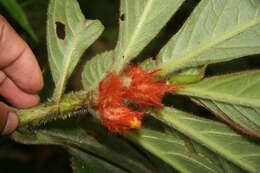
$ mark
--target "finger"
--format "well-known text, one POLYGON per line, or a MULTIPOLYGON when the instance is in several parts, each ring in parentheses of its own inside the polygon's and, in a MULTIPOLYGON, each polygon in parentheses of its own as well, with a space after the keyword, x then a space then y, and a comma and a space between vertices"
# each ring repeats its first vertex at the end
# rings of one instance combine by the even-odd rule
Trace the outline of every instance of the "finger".
POLYGON ((32 55, 30 49, 26 49, 15 61, 6 67, 3 70, 10 79, 19 87, 25 91, 31 93, 35 93, 39 91, 43 87, 43 83, 42 79, 41 72, 35 59, 30 55, 32 55))
POLYGON ((5 78, 0 85, 0 95, 4 97, 13 105, 18 108, 27 108, 35 105, 38 104, 39 100, 39 98, 38 96, 34 94, 30 94, 25 92, 16 86, 13 82, 13 81, 8 78, 5 78))
POLYGON ((0 102, 0 134, 5 135, 10 133, 14 130, 15 130, 18 125, 19 120, 18 119, 16 115, 11 109, 11 108, 4 104, 5 103, 0 102))
POLYGON ((13 29, 4 18, 5 17, 0 16, 0 67, 6 74, 9 78, 13 80, 15 84, 26 92, 35 93, 40 90, 43 86, 43 81, 41 71, 34 55, 29 47, 13 29))

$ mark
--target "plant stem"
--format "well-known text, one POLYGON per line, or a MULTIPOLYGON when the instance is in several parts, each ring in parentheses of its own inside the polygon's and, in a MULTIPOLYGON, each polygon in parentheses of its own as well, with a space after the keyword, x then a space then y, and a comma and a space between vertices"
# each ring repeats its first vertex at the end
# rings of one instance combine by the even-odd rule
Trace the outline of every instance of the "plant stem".
POLYGON ((60 118, 65 119, 79 112, 86 112, 90 104, 93 99, 93 92, 81 91, 77 92, 74 92, 64 95, 58 103, 56 101, 52 100, 40 104, 34 107, 27 109, 21 109, 16 111, 16 115, 17 114, 20 121, 19 126, 19 127, 30 126, 34 126, 39 125, 48 121, 54 120, 58 118, 60 118))

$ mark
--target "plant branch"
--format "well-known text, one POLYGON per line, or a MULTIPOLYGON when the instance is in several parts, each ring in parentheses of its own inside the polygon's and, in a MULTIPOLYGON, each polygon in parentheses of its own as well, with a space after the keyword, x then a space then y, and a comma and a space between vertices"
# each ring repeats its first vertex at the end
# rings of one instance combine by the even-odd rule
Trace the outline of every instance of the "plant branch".
POLYGON ((42 103, 34 107, 27 109, 21 109, 16 112, 20 121, 19 126, 19 127, 30 126, 35 126, 58 118, 65 119, 72 116, 77 114, 80 112, 86 112, 92 101, 94 96, 94 92, 81 91, 77 91, 79 92, 74 92, 67 94, 66 93, 58 103, 53 100, 48 101, 44 103, 42 103))

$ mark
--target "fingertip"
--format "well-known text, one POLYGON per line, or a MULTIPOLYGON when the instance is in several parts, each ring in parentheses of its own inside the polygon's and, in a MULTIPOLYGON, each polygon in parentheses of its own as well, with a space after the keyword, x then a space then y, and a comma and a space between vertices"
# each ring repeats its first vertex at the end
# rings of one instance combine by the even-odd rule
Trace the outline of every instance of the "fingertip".
POLYGON ((29 93, 36 93, 42 89, 44 84, 41 70, 37 61, 33 53, 27 45, 26 48, 13 63, 4 68, 4 71, 13 82, 23 90, 29 93))
POLYGON ((7 135, 14 131, 17 127, 19 123, 19 120, 17 116, 14 112, 9 112, 8 114, 8 118, 6 124, 6 125, 3 130, 2 133, 2 135, 7 135))
POLYGON ((36 93, 43 89, 44 85, 44 81, 43 78, 42 73, 40 70, 37 75, 38 76, 37 79, 39 80, 35 80, 33 84, 31 85, 33 89, 33 93, 36 93))
POLYGON ((40 99, 38 95, 25 92, 16 86, 11 80, 7 78, 0 86, 0 95, 7 99, 11 104, 18 108, 28 108, 33 106, 39 103, 40 99))
POLYGON ((38 95, 34 95, 30 94, 31 95, 27 95, 27 97, 22 100, 16 100, 12 103, 15 107, 23 109, 32 107, 38 104, 40 100, 39 96, 38 95))
POLYGON ((43 88, 44 84, 43 76, 39 65, 35 56, 29 47, 27 49, 27 57, 23 56, 14 63, 10 68, 19 69, 12 72, 12 78, 17 85, 27 92, 32 93, 34 94, 38 92, 43 88), (22 75, 15 75, 15 72, 20 72, 24 74, 22 75), (16 78, 13 76, 17 76, 21 78, 16 78))

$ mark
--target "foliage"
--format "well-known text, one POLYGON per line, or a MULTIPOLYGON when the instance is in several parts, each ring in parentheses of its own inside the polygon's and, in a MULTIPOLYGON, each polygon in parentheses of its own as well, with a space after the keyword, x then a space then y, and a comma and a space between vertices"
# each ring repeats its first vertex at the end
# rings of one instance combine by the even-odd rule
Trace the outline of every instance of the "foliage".
POLYGON ((146 120, 142 129, 120 134, 111 134, 99 124, 99 116, 93 105, 98 94, 98 86, 110 70, 120 74, 125 66, 138 56, 147 45, 160 31, 184 2, 184 0, 120 0, 119 35, 116 47, 112 50, 107 51, 95 56, 85 64, 82 74, 82 83, 85 90, 64 94, 67 82, 85 49, 91 45, 101 34, 103 30, 102 24, 96 20, 86 20, 79 7, 77 0, 49 0, 47 30, 48 56, 55 89, 52 98, 47 102, 30 109, 17 111, 21 121, 20 129, 11 135, 15 141, 26 144, 48 144, 64 146, 70 152, 73 172, 176 172, 212 172, 216 173, 225 172, 260 172, 259 164, 260 160, 260 120, 259 111, 260 96, 258 92, 260 88, 258 77, 259 70, 246 71, 209 77, 204 77, 206 68, 210 64, 229 61, 237 58, 260 53, 260 0, 254 0, 220 0, 201 0, 190 16, 181 28, 163 47, 155 58, 149 58, 139 65, 144 69, 148 70, 161 69, 157 78, 164 79, 168 83, 181 85, 181 89, 176 94, 186 96, 196 103, 203 106, 230 125, 188 113, 173 107, 178 100, 173 100, 170 106, 162 109, 150 109, 152 121, 146 120), (67 119, 76 115, 81 120, 67 119), (67 120, 51 121, 60 117, 67 120), (92 114, 95 118, 86 115, 86 111, 92 114), (41 123, 52 121, 46 125, 41 123), (38 124, 43 126, 35 128, 38 124))
POLYGON ((16 21, 30 34, 33 39, 37 41, 38 39, 38 38, 33 30, 33 29, 28 20, 21 5, 15 0, 7 0, 9 1, 4 0, 0 0, 0 4, 2 4, 5 8, 16 21))

